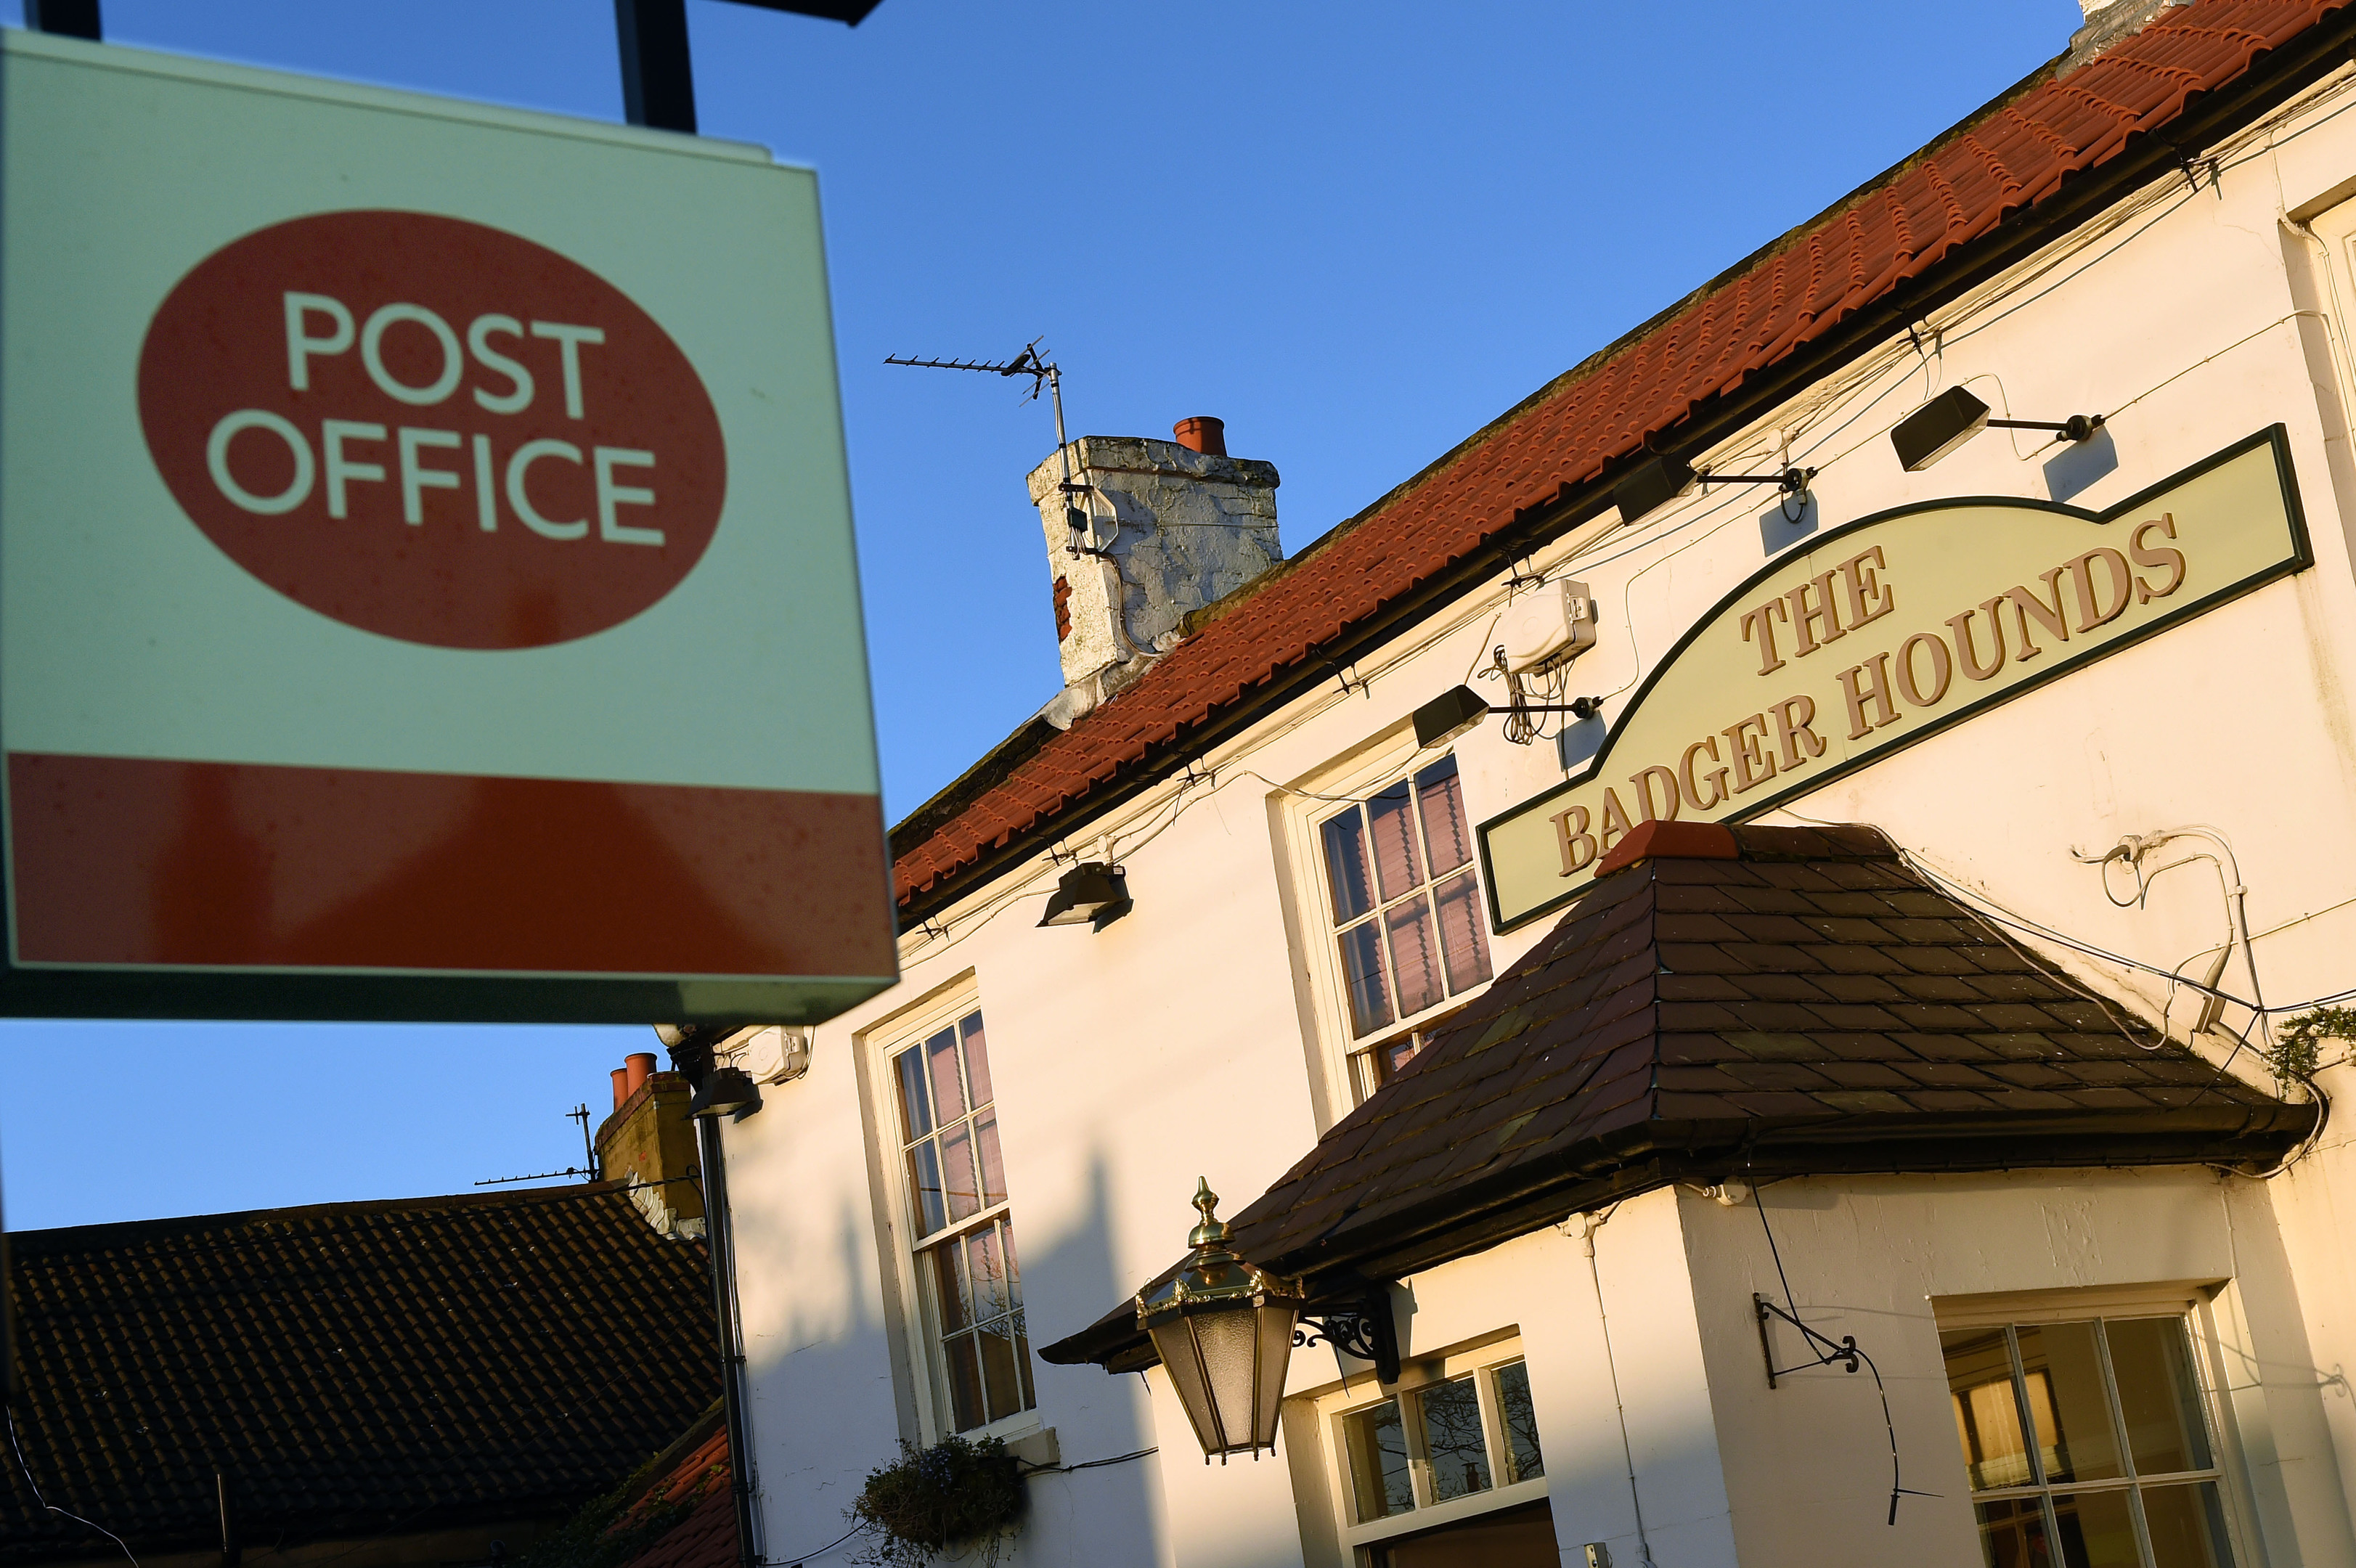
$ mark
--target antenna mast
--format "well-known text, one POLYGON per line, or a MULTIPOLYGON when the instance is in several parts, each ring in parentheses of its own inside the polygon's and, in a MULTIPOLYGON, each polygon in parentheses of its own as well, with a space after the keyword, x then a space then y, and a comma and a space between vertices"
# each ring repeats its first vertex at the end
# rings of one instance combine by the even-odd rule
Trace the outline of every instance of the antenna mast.
POLYGON ((1066 523, 1076 538, 1066 547, 1067 554, 1113 560, 1111 551, 1094 547, 1092 512, 1073 504, 1074 497, 1087 496, 1094 487, 1075 482, 1061 394, 1059 366, 1043 357, 1039 349, 1040 339, 1035 338, 1010 361, 991 362, 887 356, 884 362, 892 365, 989 373, 1003 377, 1030 376, 1033 384, 1023 401, 1037 400, 1043 382, 1049 390, 1056 431, 1066 523))

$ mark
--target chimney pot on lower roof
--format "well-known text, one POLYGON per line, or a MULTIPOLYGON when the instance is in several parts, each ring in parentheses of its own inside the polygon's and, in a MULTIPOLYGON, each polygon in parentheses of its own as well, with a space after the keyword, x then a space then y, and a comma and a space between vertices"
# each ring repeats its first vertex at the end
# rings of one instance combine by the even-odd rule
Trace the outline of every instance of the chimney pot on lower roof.
POLYGON ((1181 446, 1204 454, 1223 457, 1228 455, 1225 442, 1223 420, 1211 416, 1194 416, 1179 421, 1173 427, 1174 439, 1181 446))
POLYGON ((627 1054, 625 1059, 627 1094, 635 1095, 655 1072, 657 1057, 649 1051, 627 1054))
POLYGON ((618 1111, 629 1097, 628 1079, 629 1075, 627 1068, 616 1068, 610 1072, 615 1110, 618 1111))

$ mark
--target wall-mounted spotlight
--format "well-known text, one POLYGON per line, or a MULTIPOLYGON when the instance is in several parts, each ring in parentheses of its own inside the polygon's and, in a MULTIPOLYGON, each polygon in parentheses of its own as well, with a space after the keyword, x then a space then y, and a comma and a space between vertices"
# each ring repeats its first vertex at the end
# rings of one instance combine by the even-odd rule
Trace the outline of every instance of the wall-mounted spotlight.
POLYGON ((2084 443, 2105 425, 2102 415, 2073 415, 2064 421, 1999 420, 1990 418, 1990 407, 1963 386, 1954 386, 1944 391, 1894 426, 1890 435, 1904 471, 1918 472, 1931 466, 1986 428, 2037 430, 2055 432, 2055 442, 2084 443))
POLYGON ((1695 489, 1713 484, 1772 484, 1784 496, 1806 496, 1808 484, 1818 473, 1815 468, 1787 467, 1772 475, 1727 475, 1695 469, 1680 456, 1658 453, 1637 466, 1613 488, 1612 496, 1624 525, 1695 489))
POLYGON ((735 1066, 723 1066, 711 1069, 691 1100, 689 1115, 691 1118, 703 1119, 750 1115, 761 1108, 760 1092, 749 1074, 735 1066))
POLYGON ((1064 872, 1049 900, 1040 927, 1091 923, 1098 932, 1130 911, 1133 905, 1127 890, 1123 871, 1102 862, 1083 862, 1064 872))
POLYGON ((1494 708, 1468 686, 1460 686, 1417 709, 1414 720, 1419 750, 1440 745, 1477 727, 1490 713, 1521 715, 1543 713, 1569 713, 1582 720, 1594 717, 1601 711, 1601 698, 1583 697, 1563 705, 1513 705, 1494 708))

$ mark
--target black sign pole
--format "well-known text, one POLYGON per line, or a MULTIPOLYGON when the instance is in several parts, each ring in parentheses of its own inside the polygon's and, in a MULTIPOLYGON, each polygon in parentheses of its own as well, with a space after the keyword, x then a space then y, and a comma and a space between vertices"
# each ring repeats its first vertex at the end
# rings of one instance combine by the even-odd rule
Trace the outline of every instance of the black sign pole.
POLYGON ((102 39, 100 0, 25 0, 24 17, 27 29, 98 41, 102 39))
POLYGON ((697 125, 685 0, 615 0, 626 121, 631 124, 694 134, 697 125))

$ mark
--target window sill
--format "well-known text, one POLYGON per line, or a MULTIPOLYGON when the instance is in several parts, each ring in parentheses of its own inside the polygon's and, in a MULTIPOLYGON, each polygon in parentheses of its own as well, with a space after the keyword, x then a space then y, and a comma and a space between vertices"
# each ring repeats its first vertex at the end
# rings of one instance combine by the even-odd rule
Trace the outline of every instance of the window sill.
POLYGON ((1488 1512, 1543 1499, 1548 1496, 1547 1478, 1540 1477, 1348 1528, 1344 1532, 1344 1542, 1351 1548, 1370 1545, 1476 1517, 1488 1512))

